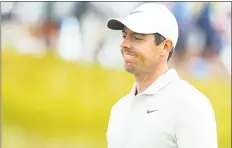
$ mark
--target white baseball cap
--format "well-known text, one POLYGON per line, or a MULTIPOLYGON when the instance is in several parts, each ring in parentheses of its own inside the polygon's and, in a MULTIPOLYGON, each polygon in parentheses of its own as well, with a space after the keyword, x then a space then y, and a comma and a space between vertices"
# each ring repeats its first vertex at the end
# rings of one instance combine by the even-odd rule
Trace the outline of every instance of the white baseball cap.
POLYGON ((134 32, 144 34, 158 33, 160 34, 167 39, 171 40, 173 43, 173 47, 175 47, 178 39, 178 25, 175 17, 172 13, 165 5, 153 3, 145 3, 136 8, 128 15, 126 19, 122 19, 114 18, 109 19, 107 23, 108 28, 112 29, 113 30, 122 30, 124 26, 125 26, 134 32))

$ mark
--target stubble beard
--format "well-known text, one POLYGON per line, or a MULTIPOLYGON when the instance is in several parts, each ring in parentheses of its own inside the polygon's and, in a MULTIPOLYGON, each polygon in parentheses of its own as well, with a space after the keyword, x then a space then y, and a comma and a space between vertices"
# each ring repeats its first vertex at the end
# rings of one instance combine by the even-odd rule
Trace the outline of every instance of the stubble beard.
POLYGON ((133 66, 128 66, 124 65, 124 69, 129 73, 134 74, 134 70, 135 71, 133 66))

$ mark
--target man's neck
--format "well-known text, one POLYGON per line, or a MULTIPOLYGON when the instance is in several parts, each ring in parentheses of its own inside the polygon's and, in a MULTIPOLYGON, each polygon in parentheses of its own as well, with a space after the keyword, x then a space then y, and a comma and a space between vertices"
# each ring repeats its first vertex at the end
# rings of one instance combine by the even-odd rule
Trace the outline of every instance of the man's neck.
POLYGON ((155 70, 151 72, 147 73, 143 73, 139 75, 135 75, 136 85, 137 83, 136 88, 136 92, 135 96, 136 95, 140 93, 147 89, 151 84, 157 80, 157 78, 164 74, 168 69, 168 67, 166 66, 163 68, 158 68, 155 70))

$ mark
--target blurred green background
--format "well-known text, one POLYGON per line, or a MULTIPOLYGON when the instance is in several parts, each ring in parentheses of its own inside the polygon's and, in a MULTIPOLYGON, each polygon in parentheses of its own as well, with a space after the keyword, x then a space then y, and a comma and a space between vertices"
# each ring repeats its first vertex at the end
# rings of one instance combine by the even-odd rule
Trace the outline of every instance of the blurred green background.
MULTIPOLYGON (((106 70, 96 65, 91 66, 83 64, 77 64, 64 61, 57 58, 51 55, 30 56, 22 55, 12 52, 7 52, 3 51, 1 54, 2 66, 2 136, 2 147, 5 148, 95 148, 107 148, 106 137, 106 131, 111 107, 118 99, 130 91, 133 81, 133 77, 125 72, 117 70, 106 70)), ((213 106, 216 116, 218 132, 219 148, 231 148, 231 96, 230 94, 231 88, 229 80, 226 78, 210 77, 205 79, 196 79, 179 71, 182 77, 191 83, 208 96, 213 106)))

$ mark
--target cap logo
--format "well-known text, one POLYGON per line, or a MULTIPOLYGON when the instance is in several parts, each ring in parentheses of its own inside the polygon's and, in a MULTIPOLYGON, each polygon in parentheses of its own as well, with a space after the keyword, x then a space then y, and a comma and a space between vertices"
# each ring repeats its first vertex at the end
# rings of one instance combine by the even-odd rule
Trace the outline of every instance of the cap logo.
POLYGON ((144 11, 134 11, 129 14, 131 15, 135 13, 140 13, 144 11))

